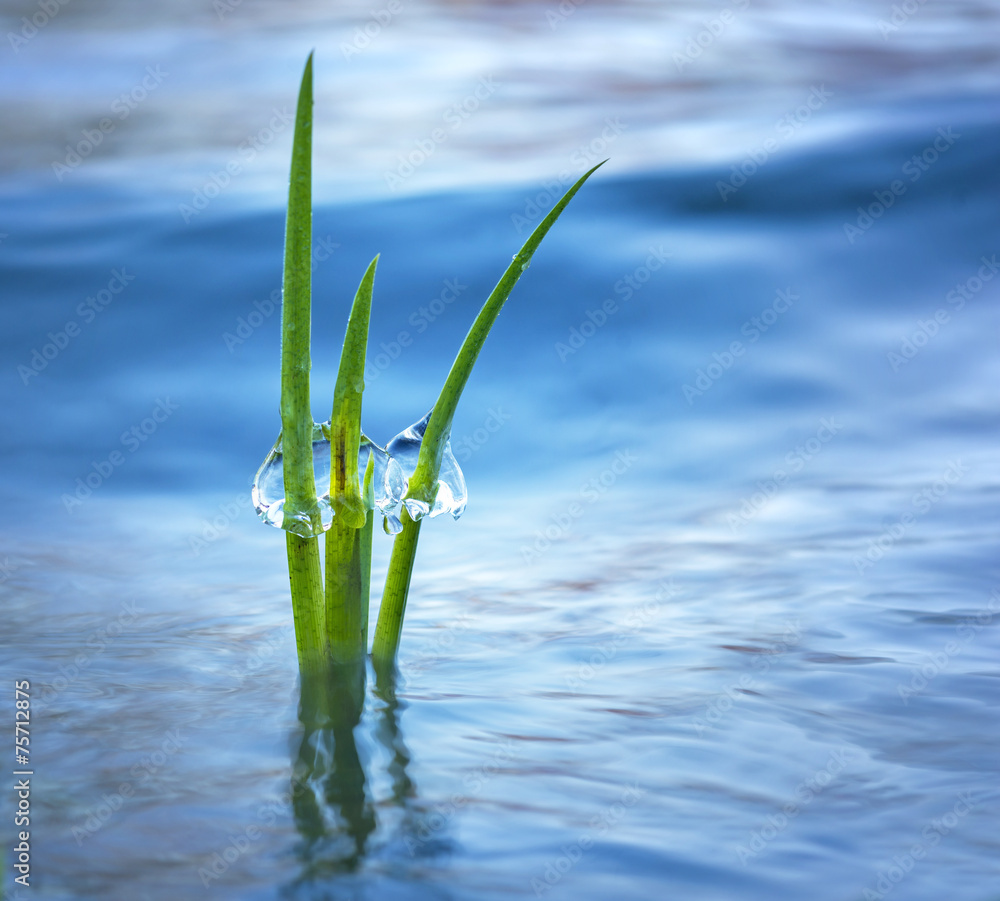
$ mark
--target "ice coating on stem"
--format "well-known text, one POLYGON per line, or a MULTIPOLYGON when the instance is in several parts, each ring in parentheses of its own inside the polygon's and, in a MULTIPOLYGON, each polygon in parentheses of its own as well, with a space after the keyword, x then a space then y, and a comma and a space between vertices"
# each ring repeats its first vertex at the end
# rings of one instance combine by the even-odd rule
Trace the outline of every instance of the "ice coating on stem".
MULTIPOLYGON (((417 521, 424 517, 433 518, 448 512, 456 519, 460 517, 467 505, 467 489, 464 476, 451 448, 450 439, 445 444, 437 484, 437 491, 432 505, 415 498, 405 498, 401 502, 413 520, 417 521)), ((423 438, 432 411, 426 414, 419 422, 415 423, 393 438, 386 447, 389 454, 400 466, 405 479, 403 495, 408 487, 408 481, 416 468, 423 438)), ((386 513, 385 530, 393 534, 398 533, 402 528, 397 509, 386 513)))
MULTIPOLYGON (((312 516, 305 510, 290 516, 285 508, 282 443, 280 436, 260 467, 255 477, 251 494, 253 503, 260 519, 271 526, 293 532, 303 537, 316 537, 331 527, 336 511, 330 496, 331 444, 328 436, 330 423, 313 425, 312 446, 317 507, 312 516)), ((374 457, 373 487, 375 507, 384 514, 398 506, 405 489, 405 478, 399 464, 392 460, 387 452, 362 434, 358 462, 359 489, 363 487, 364 477, 370 455, 374 457)))
POLYGON ((287 511, 284 481, 282 439, 280 435, 256 473, 251 492, 252 503, 262 521, 277 528, 287 530, 304 537, 314 537, 331 527, 334 513, 329 501, 330 459, 330 446, 319 424, 313 424, 312 447, 317 506, 313 511, 287 511))
POLYGON ((359 456, 359 481, 363 489, 364 478, 369 456, 374 456, 373 486, 374 490, 374 505, 383 515, 398 505, 405 491, 406 478, 400 465, 387 451, 370 440, 362 432, 359 456))

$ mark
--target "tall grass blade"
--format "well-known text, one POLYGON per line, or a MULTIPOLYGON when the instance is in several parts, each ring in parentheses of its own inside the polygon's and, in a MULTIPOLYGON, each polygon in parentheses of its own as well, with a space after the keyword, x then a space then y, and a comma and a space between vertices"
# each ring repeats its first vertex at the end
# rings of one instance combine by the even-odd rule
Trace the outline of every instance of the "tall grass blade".
MULTIPOLYGON (((322 530, 315 489, 312 446, 313 422, 309 397, 312 222, 311 183, 313 81, 312 53, 303 73, 296 110, 285 239, 282 311, 281 411, 283 456, 283 477, 286 495, 286 515, 304 514, 315 523, 317 533, 322 530)), ((287 532, 287 548, 293 611, 300 665, 304 669, 320 665, 326 658, 325 612, 318 540, 287 532)))
MULTIPOLYGON (((456 407, 483 345, 500 311, 540 243, 572 198, 603 161, 584 174, 566 193, 531 234, 506 270, 476 318, 460 349, 434 407, 424 435, 416 468, 410 480, 407 495, 433 506, 444 449, 449 437, 456 407)), ((404 510, 401 517, 403 529, 395 539, 371 655, 378 665, 383 666, 396 658, 421 522, 414 522, 404 510)))
POLYGON ((374 457, 369 455, 363 496, 358 476, 364 374, 375 270, 378 259, 377 255, 367 269, 355 296, 347 327, 336 381, 330 427, 331 459, 330 495, 334 508, 333 524, 326 534, 326 624, 331 658, 336 663, 349 663, 363 658, 366 650, 370 585, 372 525, 375 516, 367 507, 373 506, 374 457))
POLYGON ((378 259, 377 255, 369 266, 356 293, 349 318, 336 381, 330 427, 331 457, 330 497, 334 507, 335 519, 340 519, 353 529, 364 526, 366 510, 361 496, 358 475, 358 462, 361 439, 361 420, 364 376, 374 278, 378 259))

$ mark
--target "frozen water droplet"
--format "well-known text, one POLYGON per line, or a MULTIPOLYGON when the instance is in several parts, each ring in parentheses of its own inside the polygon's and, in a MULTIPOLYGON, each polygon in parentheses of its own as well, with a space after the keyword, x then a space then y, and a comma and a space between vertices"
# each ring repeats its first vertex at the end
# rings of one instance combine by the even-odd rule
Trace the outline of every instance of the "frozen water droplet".
POLYGON ((369 456, 374 456, 373 485, 375 507, 384 514, 398 505, 404 493, 405 477, 399 464, 389 453, 362 434, 359 456, 359 481, 362 487, 369 456))
MULTIPOLYGON (((433 505, 415 498, 407 498, 402 502, 413 520, 417 521, 425 516, 432 518, 448 512, 456 519, 464 512, 467 502, 467 489, 463 474, 452 451, 449 438, 445 445, 438 477, 437 492, 433 505)), ((418 422, 412 425, 391 440, 386 447, 389 454, 400 465, 404 480, 404 495, 409 480, 416 468, 424 434, 431 415, 432 410, 418 422)))
POLYGON ((411 519, 416 522, 426 516, 431 508, 426 502, 411 498, 403 500, 403 505, 409 514, 411 519))
POLYGON ((386 513, 383 522, 383 529, 386 534, 395 535, 402 531, 402 522, 395 513, 390 511, 386 513))
POLYGON ((314 475, 318 502, 312 510, 287 511, 283 475, 282 441, 280 436, 257 472, 252 486, 251 497, 257 512, 262 521, 277 528, 287 530, 304 537, 315 537, 331 527, 334 514, 329 498, 330 458, 330 444, 320 424, 314 424, 312 440, 314 475))
POLYGON ((421 442, 430 416, 429 412, 422 420, 406 429, 397 435, 387 444, 386 449, 389 454, 400 466, 405 484, 415 470, 418 461, 421 442))
MULTIPOLYGON (((336 514, 335 503, 330 497, 331 445, 329 437, 330 423, 313 424, 313 456, 315 487, 318 500, 316 509, 312 513, 300 512, 290 517, 285 508, 285 494, 283 476, 283 457, 280 436, 257 473, 252 490, 252 500, 259 516, 265 523, 307 537, 314 537, 329 529, 336 514)), ((373 479, 374 505, 383 513, 399 505, 405 488, 405 478, 399 464, 390 458, 387 452, 362 434, 358 460, 359 493, 363 496, 364 477, 369 456, 374 456, 373 479)))

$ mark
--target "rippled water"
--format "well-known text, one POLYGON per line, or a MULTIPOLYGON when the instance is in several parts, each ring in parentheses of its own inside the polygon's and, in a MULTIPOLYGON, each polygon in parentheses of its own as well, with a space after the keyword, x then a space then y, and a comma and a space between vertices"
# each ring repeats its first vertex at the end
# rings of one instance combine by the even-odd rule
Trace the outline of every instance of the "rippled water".
MULTIPOLYGON (((997 896, 998 427, 997 4, 926 4, 893 26, 892 6, 873 3, 583 3, 561 19, 558 4, 407 4, 358 55, 342 53, 371 15, 366 5, 242 3, 226 11, 190 1, 154 11, 112 2, 66 7, 23 46, 3 48, 0 253, 4 520, 0 570, 3 676, 32 681, 32 888, 10 898, 643 898, 988 900, 997 896), (279 126, 311 46, 318 59, 314 416, 325 421, 348 304, 367 262, 379 251, 364 429, 382 444, 429 408, 473 314, 565 175, 611 156, 544 243, 492 335, 457 415, 451 445, 469 483, 468 512, 424 526, 395 684, 347 673, 332 702, 314 685, 300 698, 281 537, 253 515, 249 482, 278 430, 278 287, 289 132, 279 126), (68 174, 52 166, 157 64, 169 74, 68 174), (188 210, 232 159, 247 163, 203 210, 188 210), (479 106, 440 142, 429 137, 479 86, 479 106), (678 55, 717 19, 724 27, 700 54, 678 55), (404 158, 429 139, 435 150, 403 178, 404 158)), ((5 36, 38 5, 5 8, 5 36)), ((382 582, 390 539, 377 540, 374 585, 382 582)))

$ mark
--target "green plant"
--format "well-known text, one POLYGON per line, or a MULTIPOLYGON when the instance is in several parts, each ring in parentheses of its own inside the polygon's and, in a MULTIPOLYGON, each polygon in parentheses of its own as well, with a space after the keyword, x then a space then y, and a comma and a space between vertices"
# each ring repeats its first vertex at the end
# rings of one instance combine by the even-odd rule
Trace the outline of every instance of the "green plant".
POLYGON ((302 668, 319 666, 326 659, 324 630, 325 610, 318 543, 311 537, 322 527, 315 487, 313 452, 313 422, 310 403, 310 364, 312 213, 311 190, 312 126, 312 53, 304 71, 297 104, 285 238, 282 311, 281 410, 282 473, 285 491, 284 510, 288 563, 297 646, 302 668))
POLYGON ((483 345, 499 313, 541 241, 577 191, 599 166, 592 168, 573 185, 537 227, 513 259, 479 313, 463 343, 430 414, 389 443, 398 460, 361 433, 363 379, 377 256, 369 266, 354 298, 342 349, 330 423, 315 424, 310 409, 311 197, 312 54, 303 73, 296 113, 286 229, 282 314, 281 436, 257 473, 253 499, 263 520, 286 530, 289 573, 299 661, 304 673, 330 664, 348 664, 363 659, 366 648, 373 528, 378 513, 385 515, 387 530, 396 533, 372 649, 373 662, 382 670, 392 667, 397 653, 422 518, 445 512, 458 516, 464 508, 464 480, 450 451, 449 438, 456 407, 483 345), (321 566, 318 537, 326 531, 325 578, 321 566))

